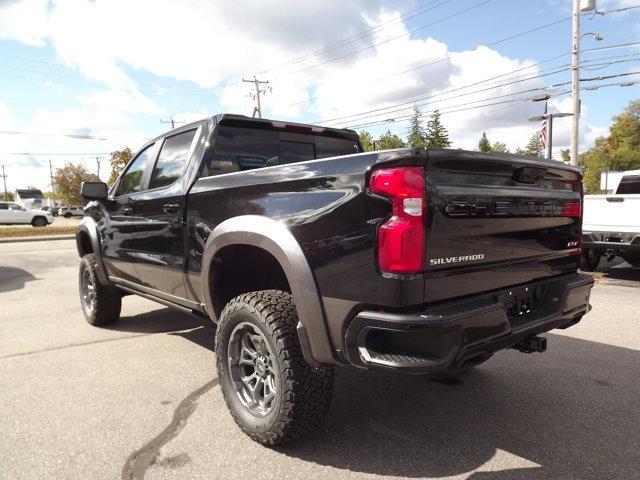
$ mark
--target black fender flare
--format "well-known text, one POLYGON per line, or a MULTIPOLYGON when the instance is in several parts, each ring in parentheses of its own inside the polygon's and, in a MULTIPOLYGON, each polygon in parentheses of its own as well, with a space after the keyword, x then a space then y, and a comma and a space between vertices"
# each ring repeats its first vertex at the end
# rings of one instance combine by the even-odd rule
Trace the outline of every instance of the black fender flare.
POLYGON ((83 252, 82 236, 87 235, 91 244, 92 250, 96 257, 96 267, 98 278, 101 284, 109 286, 113 284, 109 280, 103 263, 98 231, 98 226, 93 218, 84 216, 81 220, 76 231, 76 245, 79 256, 82 256, 83 252))
POLYGON ((327 364, 338 364, 330 340, 320 294, 316 284, 315 278, 302 249, 290 230, 282 223, 266 217, 255 215, 243 215, 226 220, 214 228, 207 240, 202 262, 203 268, 202 273, 203 295, 207 311, 214 321, 217 311, 210 282, 210 271, 218 251, 229 245, 251 245, 267 251, 278 261, 286 276, 294 298, 299 319, 298 332, 305 360, 312 365, 327 364))

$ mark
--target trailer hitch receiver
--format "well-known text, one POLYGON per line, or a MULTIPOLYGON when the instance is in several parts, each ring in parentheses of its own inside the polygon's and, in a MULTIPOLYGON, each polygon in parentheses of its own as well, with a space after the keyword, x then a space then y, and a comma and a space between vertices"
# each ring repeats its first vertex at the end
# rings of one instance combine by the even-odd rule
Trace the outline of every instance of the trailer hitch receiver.
POLYGON ((524 353, 532 353, 536 352, 541 353, 546 351, 547 347, 547 338, 538 336, 532 335, 512 347, 510 347, 524 353))

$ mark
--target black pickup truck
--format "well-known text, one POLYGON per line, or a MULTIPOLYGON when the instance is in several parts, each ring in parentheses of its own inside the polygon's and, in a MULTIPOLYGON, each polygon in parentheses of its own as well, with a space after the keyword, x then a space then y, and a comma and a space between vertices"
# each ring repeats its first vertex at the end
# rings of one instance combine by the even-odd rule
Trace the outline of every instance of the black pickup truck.
POLYGON ((122 295, 135 294, 216 322, 217 371, 225 400, 236 422, 252 439, 269 446, 294 438, 325 416, 331 399, 334 367, 347 365, 412 374, 456 373, 482 363, 501 349, 514 348, 527 353, 545 351, 543 332, 576 324, 588 311, 592 278, 577 272, 581 240, 582 172, 563 163, 511 155, 453 150, 402 149, 363 153, 356 132, 223 114, 172 130, 143 146, 110 189, 103 183, 83 183, 82 194, 90 202, 76 234, 80 258, 79 288, 83 312, 91 325, 108 325, 119 319, 122 295))

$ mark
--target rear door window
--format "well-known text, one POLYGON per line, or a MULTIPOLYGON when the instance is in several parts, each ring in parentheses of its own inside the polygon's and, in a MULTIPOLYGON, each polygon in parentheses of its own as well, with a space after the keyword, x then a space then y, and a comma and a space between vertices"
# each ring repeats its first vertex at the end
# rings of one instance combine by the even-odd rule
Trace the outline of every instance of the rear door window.
POLYGON ((187 163, 189 153, 197 130, 195 129, 166 138, 164 142, 156 163, 152 172, 149 187, 151 189, 163 187, 171 184, 178 180, 182 174, 187 163))
POLYGON ((625 175, 622 179, 618 187, 617 192, 619 194, 640 194, 640 175, 625 175))

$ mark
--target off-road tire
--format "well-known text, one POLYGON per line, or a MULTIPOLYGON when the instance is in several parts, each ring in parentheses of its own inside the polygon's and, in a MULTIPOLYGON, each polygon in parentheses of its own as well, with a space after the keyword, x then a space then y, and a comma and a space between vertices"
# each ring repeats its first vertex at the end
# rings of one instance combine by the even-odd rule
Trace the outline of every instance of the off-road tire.
POLYGON ((49 224, 48 223, 46 218, 41 216, 37 216, 32 219, 31 224, 34 227, 45 227, 49 224))
POLYGON ((105 326, 110 325, 116 322, 120 316, 122 293, 115 287, 102 285, 98 278, 96 267, 96 257, 94 253, 84 255, 81 259, 79 270, 79 289, 81 305, 86 321, 93 326, 105 326), (93 290, 92 308, 88 308, 84 296, 84 283, 87 279, 90 281, 94 289, 93 290))
POLYGON ((580 270, 588 272, 593 272, 597 269, 601 259, 601 253, 597 251, 590 249, 585 249, 580 257, 580 270))
POLYGON ((266 446, 273 446, 293 440, 319 423, 328 411, 332 395, 334 372, 332 367, 313 368, 304 360, 296 329, 298 318, 292 294, 277 290, 266 290, 243 294, 231 300, 225 307, 220 317, 215 339, 217 369, 224 398, 231 415, 243 432, 256 442, 266 446), (276 394, 272 409, 266 416, 260 417, 255 415, 241 403, 231 376, 229 353, 229 343, 235 328, 242 323, 248 323, 258 328, 266 339, 275 359, 274 364, 276 375, 276 394))

